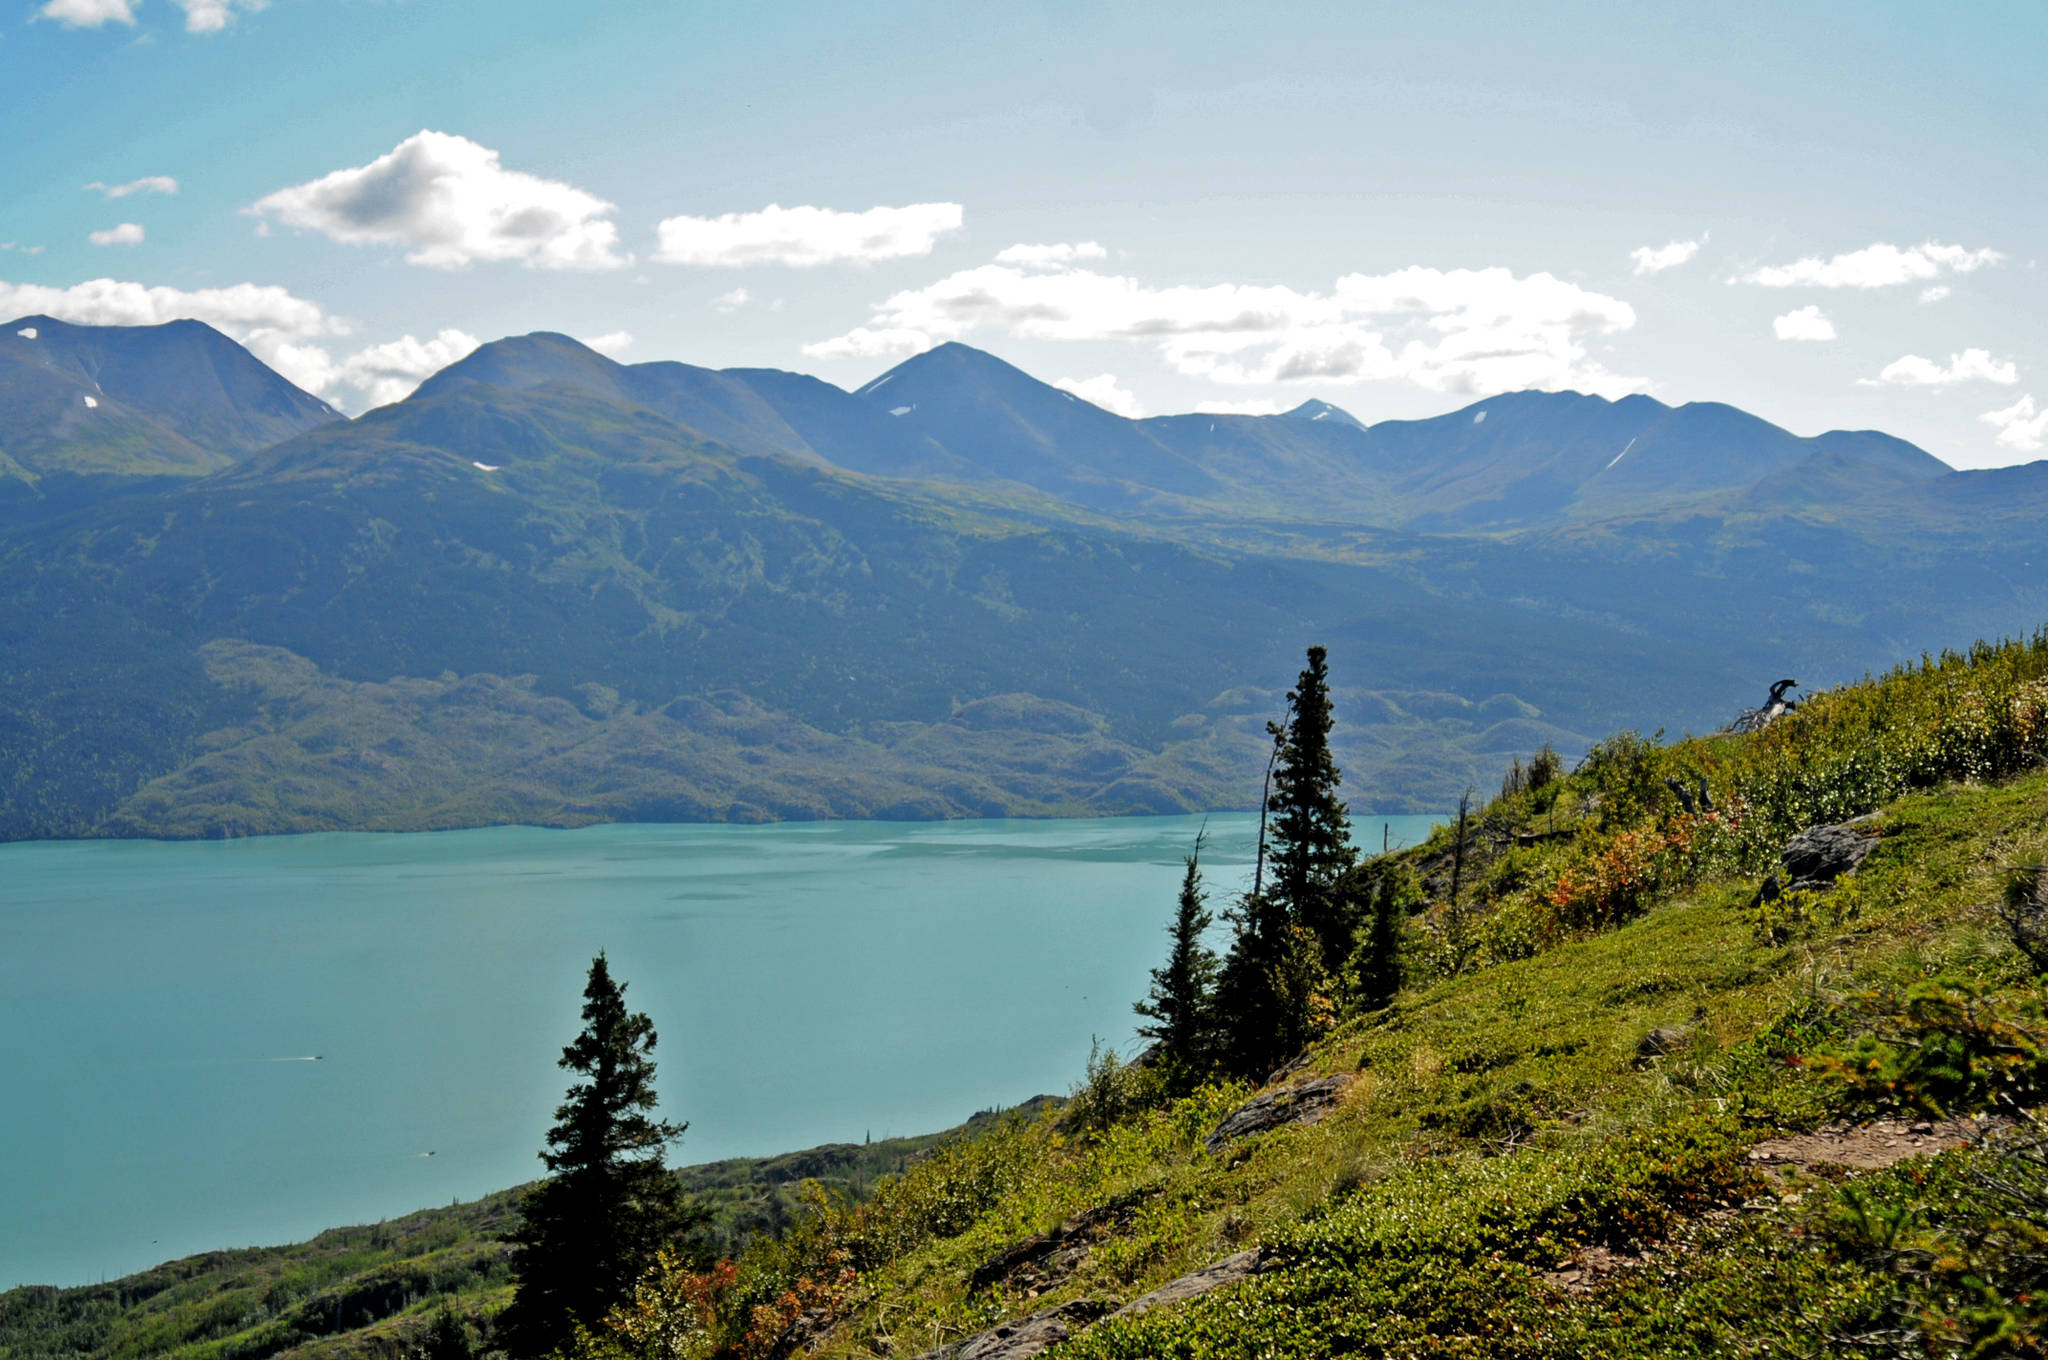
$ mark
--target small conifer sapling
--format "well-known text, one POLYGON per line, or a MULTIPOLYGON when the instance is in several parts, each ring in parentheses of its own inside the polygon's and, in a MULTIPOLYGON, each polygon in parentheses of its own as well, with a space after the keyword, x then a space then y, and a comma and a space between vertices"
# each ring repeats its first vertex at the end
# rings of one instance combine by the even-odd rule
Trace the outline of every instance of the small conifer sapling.
POLYGON ((1187 857, 1175 917, 1169 932, 1172 943, 1166 965, 1151 970, 1152 985, 1147 997, 1135 1005, 1136 1012, 1153 1023, 1139 1027, 1139 1034, 1158 1043, 1169 1080, 1183 1085, 1213 1063, 1214 991, 1218 962, 1202 938, 1213 922, 1203 890, 1199 862, 1205 835, 1198 834, 1193 851, 1187 857))

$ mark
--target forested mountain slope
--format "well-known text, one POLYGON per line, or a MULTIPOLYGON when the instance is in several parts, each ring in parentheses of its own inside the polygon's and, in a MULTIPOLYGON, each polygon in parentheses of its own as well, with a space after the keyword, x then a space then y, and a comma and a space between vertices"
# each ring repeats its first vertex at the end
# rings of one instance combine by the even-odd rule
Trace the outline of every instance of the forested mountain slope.
MULTIPOLYGON (((965 346, 942 346, 851 394, 799 374, 612 362, 563 335, 538 334, 489 344, 396 404, 344 422, 196 322, 131 331, 22 323, 0 389, 68 412, 72 454, 139 475, 28 479, 0 547, 0 836, 156 835, 593 820, 1137 812, 1250 804, 1286 679, 1267 659, 1319 637, 1340 657, 1341 748, 1362 807, 1434 811, 1544 740, 1571 752, 1614 725, 1714 727, 1783 675, 1824 686, 1967 632, 2006 634, 2048 614, 2048 485, 2038 467, 1955 474, 1912 446, 1869 432, 1802 440, 1727 408, 1514 393, 1432 421, 1364 427, 1326 404, 1275 417, 1117 417, 965 346)), ((42 448, 34 420, 6 416, 0 450, 42 448)))

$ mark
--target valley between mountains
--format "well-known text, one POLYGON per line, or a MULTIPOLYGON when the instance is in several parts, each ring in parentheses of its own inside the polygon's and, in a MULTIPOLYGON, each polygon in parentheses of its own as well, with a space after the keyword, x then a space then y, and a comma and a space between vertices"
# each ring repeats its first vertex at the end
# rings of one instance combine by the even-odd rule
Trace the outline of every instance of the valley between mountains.
POLYGON ((1433 812, 1545 743, 1573 754, 1616 727, 1716 728, 1783 675, 1820 688, 1963 637, 2022 633, 2048 611, 2048 464, 1959 473, 1912 445, 1869 431, 1801 438, 1728 406, 1529 392, 1493 397, 1429 421, 1365 423, 1321 401, 1280 416, 1120 417, 957 343, 914 357, 853 393, 791 372, 612 362, 564 336, 541 333, 487 344, 398 403, 347 420, 200 322, 116 329, 22 317, 0 329, 0 838, 214 835, 606 821, 1117 814, 1252 806, 1291 659, 1308 640, 1330 647, 1347 795, 1359 809, 1433 812))

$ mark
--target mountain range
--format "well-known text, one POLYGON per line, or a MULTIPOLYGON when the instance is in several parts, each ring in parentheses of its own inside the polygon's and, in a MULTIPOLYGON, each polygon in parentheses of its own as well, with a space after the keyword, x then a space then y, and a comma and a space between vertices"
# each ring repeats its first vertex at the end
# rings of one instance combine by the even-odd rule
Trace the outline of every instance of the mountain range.
POLYGON ((1280 415, 1122 418, 962 344, 918 354, 854 392, 787 371, 615 363, 565 336, 542 333, 487 344, 396 403, 347 420, 203 324, 88 328, 30 316, 0 328, 0 837, 179 835, 603 820, 1116 813, 1249 805, 1256 799, 1265 736, 1307 642, 1331 647, 1349 797, 1361 811, 1437 810, 1547 742, 1574 753, 1595 733, 1677 712, 1698 730, 1719 724, 1783 674, 1817 685, 1963 635, 2029 631, 2048 615, 2048 464, 1968 473, 1876 431, 1800 437, 1726 405, 1530 392, 1494 396, 1432 420, 1365 424, 1323 401, 1280 415))

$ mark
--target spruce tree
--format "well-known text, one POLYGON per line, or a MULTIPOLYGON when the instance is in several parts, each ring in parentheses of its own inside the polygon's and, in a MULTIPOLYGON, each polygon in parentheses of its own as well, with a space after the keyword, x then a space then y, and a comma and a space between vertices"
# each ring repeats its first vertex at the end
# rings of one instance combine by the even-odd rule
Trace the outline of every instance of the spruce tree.
POLYGON ((1207 1070, 1214 1059, 1213 1028, 1214 989, 1218 962, 1202 940, 1213 921, 1202 886, 1199 859, 1204 837, 1198 834, 1193 852, 1187 858, 1175 918, 1169 932, 1172 943, 1166 965, 1151 970, 1152 985, 1147 998, 1135 1004, 1135 1011, 1155 1023, 1139 1027, 1139 1035, 1157 1041, 1170 1082, 1183 1087, 1207 1070))
POLYGON ((1356 1003, 1367 1009, 1380 1009, 1390 1003, 1404 982, 1401 948, 1406 904, 1399 875, 1390 868, 1380 871, 1370 891, 1371 910, 1365 930, 1353 956, 1350 980, 1356 1003))
POLYGON ((1290 922, 1313 932, 1320 946, 1322 966, 1334 972, 1350 955, 1354 922, 1344 880, 1355 859, 1346 804, 1337 797, 1341 778, 1328 744, 1335 715, 1329 693, 1326 649, 1316 645, 1307 649, 1307 663, 1289 697, 1290 716, 1273 781, 1273 894, 1283 902, 1290 922))
POLYGON ((1270 886, 1247 895, 1231 915, 1237 931, 1222 973, 1219 996, 1229 1066, 1241 1075, 1257 1078, 1319 1036, 1331 1019, 1330 979, 1350 958, 1353 914, 1345 885, 1355 857, 1349 839, 1348 811, 1336 795, 1340 777, 1329 749, 1332 716, 1325 648, 1314 646, 1289 698, 1286 725, 1272 727, 1278 746, 1269 801, 1272 872, 1270 886))
POLYGON ((563 1051, 559 1066, 577 1073, 540 1155, 550 1174, 525 1197, 522 1222, 511 1236, 516 1292, 499 1325, 507 1347, 515 1355, 541 1355, 569 1343, 578 1325, 594 1326, 612 1305, 625 1299, 662 1247, 700 1220, 686 1206, 678 1184, 663 1162, 666 1148, 687 1126, 656 1119, 652 1053, 658 1037, 647 1015, 626 1010, 623 984, 613 982, 603 953, 591 963, 582 1011, 583 1030, 563 1051))
POLYGON ((1217 990, 1217 1031, 1223 1064, 1234 1076, 1260 1078, 1287 1055, 1283 1033, 1293 1027, 1286 1018, 1284 997, 1296 990, 1286 984, 1291 931, 1284 904, 1274 894, 1247 892, 1227 914, 1233 928, 1232 944, 1221 968, 1217 990))

